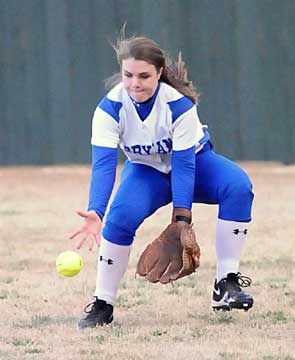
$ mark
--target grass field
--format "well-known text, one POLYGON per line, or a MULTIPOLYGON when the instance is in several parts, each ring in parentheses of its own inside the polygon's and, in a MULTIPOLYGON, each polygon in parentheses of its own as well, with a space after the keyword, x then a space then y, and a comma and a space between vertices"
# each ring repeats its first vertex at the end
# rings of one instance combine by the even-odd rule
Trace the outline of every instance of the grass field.
POLYGON ((91 299, 95 284, 97 251, 90 253, 85 246, 80 252, 84 260, 84 267, 80 274, 73 278, 62 278, 55 272, 55 258, 60 252, 74 248, 74 243, 67 239, 68 235, 81 224, 74 211, 87 207, 89 168, 76 166, 0 168, 0 359, 92 360, 96 359, 148 359, 179 360, 202 359, 234 359, 295 360, 295 318, 295 227, 295 166, 286 166, 275 163, 241 163, 242 167, 248 172, 254 185, 255 199, 253 212, 254 220, 251 225, 240 269, 243 274, 251 277, 254 283, 249 290, 255 298, 254 308, 248 312, 215 313, 211 311, 211 296, 216 264, 214 242, 217 211, 216 206, 194 205, 194 221, 202 251, 201 266, 196 273, 171 285, 150 284, 143 279, 134 276, 137 259, 144 248, 162 229, 170 220, 171 206, 161 209, 144 223, 138 232, 132 251, 130 265, 119 289, 114 321, 111 326, 82 331, 78 331, 76 324, 82 314, 83 308, 91 299))

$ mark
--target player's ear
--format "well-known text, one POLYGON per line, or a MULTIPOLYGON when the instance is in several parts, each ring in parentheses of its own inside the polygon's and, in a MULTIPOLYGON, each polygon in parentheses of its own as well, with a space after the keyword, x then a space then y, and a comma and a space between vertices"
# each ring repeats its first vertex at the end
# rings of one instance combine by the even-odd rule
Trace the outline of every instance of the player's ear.
POLYGON ((163 67, 161 67, 158 72, 158 81, 161 77, 163 72, 163 67))

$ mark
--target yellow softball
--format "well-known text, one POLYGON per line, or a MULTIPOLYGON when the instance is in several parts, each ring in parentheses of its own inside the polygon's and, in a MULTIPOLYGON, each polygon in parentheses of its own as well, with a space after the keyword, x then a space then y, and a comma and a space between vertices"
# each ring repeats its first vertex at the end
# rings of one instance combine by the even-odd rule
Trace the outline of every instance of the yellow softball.
POLYGON ((83 266, 83 261, 81 255, 74 251, 65 251, 58 255, 56 259, 56 269, 58 273, 62 275, 67 277, 71 277, 76 275, 79 273, 83 266))

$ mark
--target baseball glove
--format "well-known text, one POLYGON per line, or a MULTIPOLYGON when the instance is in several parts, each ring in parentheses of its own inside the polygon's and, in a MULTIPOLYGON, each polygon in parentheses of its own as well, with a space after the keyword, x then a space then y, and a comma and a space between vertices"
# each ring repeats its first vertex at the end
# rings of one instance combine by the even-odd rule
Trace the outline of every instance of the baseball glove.
POLYGON ((154 283, 159 282, 163 284, 169 283, 194 272, 199 265, 200 251, 192 225, 188 224, 190 221, 189 217, 180 215, 175 215, 175 212, 172 217, 172 223, 150 244, 146 248, 141 255, 137 265, 136 273, 147 278, 149 281, 154 283))

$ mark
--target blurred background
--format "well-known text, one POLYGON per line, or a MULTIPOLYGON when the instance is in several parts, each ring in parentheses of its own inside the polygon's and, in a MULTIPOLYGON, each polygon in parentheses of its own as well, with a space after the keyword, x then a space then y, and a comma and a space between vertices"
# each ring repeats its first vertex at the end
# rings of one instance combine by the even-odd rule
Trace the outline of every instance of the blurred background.
POLYGON ((186 62, 189 76, 201 94, 199 109, 199 115, 202 122, 208 125, 216 150, 235 160, 279 161, 289 165, 295 162, 295 0, 24 0, 0 0, 0 165, 52 164, 63 163, 90 163, 90 143, 92 114, 105 91, 103 80, 118 70, 114 52, 109 43, 114 41, 123 24, 127 22, 126 35, 145 35, 153 38, 175 59, 180 50, 186 62))

